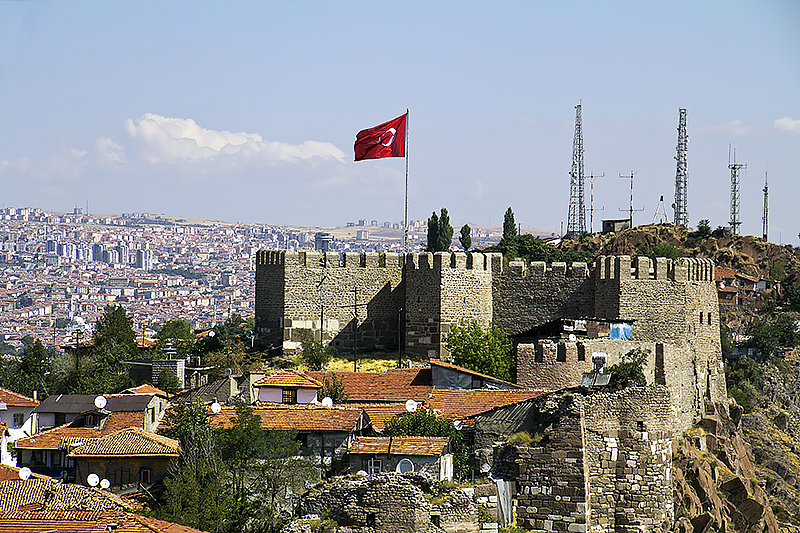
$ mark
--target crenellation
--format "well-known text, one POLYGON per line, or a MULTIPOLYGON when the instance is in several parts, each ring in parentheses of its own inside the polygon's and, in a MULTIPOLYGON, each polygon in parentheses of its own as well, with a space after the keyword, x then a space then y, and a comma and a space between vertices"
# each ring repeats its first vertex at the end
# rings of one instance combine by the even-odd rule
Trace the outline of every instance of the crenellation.
POLYGON ((525 273, 525 263, 520 260, 514 260, 509 262, 508 274, 516 276, 523 276, 525 273))
POLYGON ((547 266, 545 262, 541 261, 534 261, 530 263, 530 276, 538 276, 542 277, 546 274, 547 266))
POLYGON ((550 270, 550 274, 556 276, 566 276, 567 264, 564 262, 553 262, 550 270))
POLYGON ((467 254, 462 252, 451 253, 451 268, 454 268, 458 270, 467 270, 467 254))
POLYGON ((620 280, 627 280, 631 279, 631 257, 627 255, 622 255, 620 256, 616 256, 614 260, 614 278, 620 280))
POLYGON ((637 256, 635 263, 635 278, 639 280, 650 279, 651 261, 649 257, 643 256, 637 256))
POLYGON ((573 262, 569 268, 567 274, 569 277, 578 278, 589 278, 589 271, 587 263, 583 262, 573 262))

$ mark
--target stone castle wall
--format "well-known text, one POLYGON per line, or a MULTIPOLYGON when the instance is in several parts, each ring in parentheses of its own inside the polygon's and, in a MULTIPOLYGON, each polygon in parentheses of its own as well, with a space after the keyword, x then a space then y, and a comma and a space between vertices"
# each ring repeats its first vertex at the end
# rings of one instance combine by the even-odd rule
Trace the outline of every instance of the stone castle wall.
POLYGON ((297 338, 297 329, 311 329, 319 340, 322 329, 322 338, 339 348, 353 348, 356 305, 358 314, 358 342, 360 346, 398 345, 399 312, 403 305, 402 268, 401 256, 397 254, 300 252, 263 250, 258 252, 256 262, 256 326, 262 334, 272 336, 283 343, 284 348, 293 348, 297 338))

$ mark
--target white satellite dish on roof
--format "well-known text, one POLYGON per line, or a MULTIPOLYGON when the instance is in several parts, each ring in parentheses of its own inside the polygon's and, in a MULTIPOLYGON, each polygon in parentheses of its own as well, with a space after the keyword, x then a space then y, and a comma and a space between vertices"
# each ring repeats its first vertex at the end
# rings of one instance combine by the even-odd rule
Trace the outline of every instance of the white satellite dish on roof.
POLYGON ((109 480, 105 478, 100 481, 100 487, 105 490, 109 489, 111 484, 109 480))
POLYGON ((100 479, 98 475, 94 473, 92 473, 88 475, 87 480, 88 484, 92 487, 96 487, 100 481, 100 479))
POLYGON ((31 469, 27 467, 24 467, 20 469, 19 474, 20 479, 25 480, 29 479, 32 473, 31 469))
POLYGON ((219 414, 221 411, 222 407, 218 402, 214 402, 211 406, 211 411, 215 414, 219 414))
POLYGON ((414 472, 414 464, 411 460, 407 458, 403 458, 397 465, 395 471, 398 473, 403 473, 414 472))
POLYGON ((325 397, 322 401, 321 403, 323 407, 330 408, 332 407, 333 403, 333 402, 332 398, 328 397, 325 397))
POLYGON ((98 409, 102 409, 106 407, 107 403, 107 399, 103 396, 97 396, 94 400, 94 404, 98 409))
POLYGON ((462 422, 459 420, 453 421, 454 427, 456 430, 461 430, 463 426, 462 422))
POLYGON ((406 411, 412 413, 416 411, 418 406, 417 402, 412 399, 408 399, 405 404, 406 411))

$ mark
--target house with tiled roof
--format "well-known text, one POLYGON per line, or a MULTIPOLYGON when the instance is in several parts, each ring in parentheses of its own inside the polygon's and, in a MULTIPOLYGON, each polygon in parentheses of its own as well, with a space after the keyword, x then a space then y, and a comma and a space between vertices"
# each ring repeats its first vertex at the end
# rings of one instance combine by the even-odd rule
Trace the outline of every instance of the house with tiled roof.
POLYGON ((66 424, 37 433, 29 437, 20 439, 15 443, 17 454, 17 466, 29 466, 34 472, 53 477, 65 479, 75 479, 75 465, 73 459, 68 456, 72 449, 112 433, 128 428, 138 428, 145 429, 147 413, 143 411, 124 411, 112 412, 98 409, 85 413, 66 424))
POLYGON ((34 428, 36 432, 68 423, 78 418, 84 418, 96 411, 113 412, 140 412, 146 415, 143 428, 149 431, 155 431, 164 415, 167 403, 166 399, 155 393, 139 393, 137 394, 121 394, 103 395, 105 402, 104 407, 98 408, 96 402, 98 395, 70 394, 52 395, 43 400, 33 411, 35 418, 34 428))
POLYGON ((317 394, 323 385, 321 381, 307 374, 290 369, 278 371, 255 382, 253 386, 259 390, 258 401, 287 404, 310 404, 317 401, 317 394))
MULTIPOLYGON (((291 405, 272 403, 262 403, 253 406, 253 413, 260 417, 262 430, 269 431, 276 430, 297 432, 297 440, 300 446, 299 452, 303 457, 311 458, 314 463, 320 465, 325 472, 336 471, 341 467, 340 462, 344 456, 348 445, 354 437, 371 433, 371 424, 368 416, 364 410, 346 405, 335 405, 331 407, 324 407, 318 404, 299 404, 291 405)), ((237 411, 231 407, 223 407, 219 413, 208 410, 209 419, 214 427, 227 429, 233 426, 237 411)))
MULTIPOLYGON (((333 372, 337 378, 342 381, 349 402, 354 403, 405 402, 410 399, 420 402, 425 400, 432 389, 432 374, 430 366, 411 368, 390 369, 385 372, 362 372, 340 371, 333 372)), ((330 376, 332 372, 324 371, 310 371, 305 373, 321 382, 326 375, 330 376)))
POLYGON ((178 458, 180 446, 178 441, 138 428, 131 427, 114 432, 73 447, 67 456, 75 464, 75 483, 88 485, 87 479, 90 474, 94 473, 102 479, 109 479, 111 491, 118 492, 138 489, 140 485, 147 487, 165 477, 170 464, 178 458))
POLYGON ((4 423, 8 426, 9 440, 12 442, 21 437, 33 434, 35 431, 33 425, 33 419, 32 415, 33 411, 39 404, 37 400, 0 387, 0 422, 4 423))
MULTIPOLYGON (((18 467, 4 464, 0 464, 0 482, 7 481, 17 481, 23 479, 20 473, 22 469, 18 467)), ((40 479, 56 481, 50 477, 35 473, 31 473, 30 477, 36 479, 40 479)))
POLYGON ((356 437, 348 448, 349 467, 352 472, 363 471, 370 475, 385 472, 418 472, 438 481, 453 479, 453 457, 449 437, 429 437, 397 436, 395 437, 356 437))

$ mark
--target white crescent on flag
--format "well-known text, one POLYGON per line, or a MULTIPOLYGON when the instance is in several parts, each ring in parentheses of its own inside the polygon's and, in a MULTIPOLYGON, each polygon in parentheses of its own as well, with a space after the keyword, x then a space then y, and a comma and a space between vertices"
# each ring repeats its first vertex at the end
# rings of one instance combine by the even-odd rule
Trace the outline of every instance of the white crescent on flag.
POLYGON ((389 128, 386 133, 391 132, 391 135, 388 141, 389 142, 381 142, 383 139, 383 135, 382 137, 379 141, 378 143, 388 147, 393 143, 396 133, 396 129, 394 128, 389 128))

